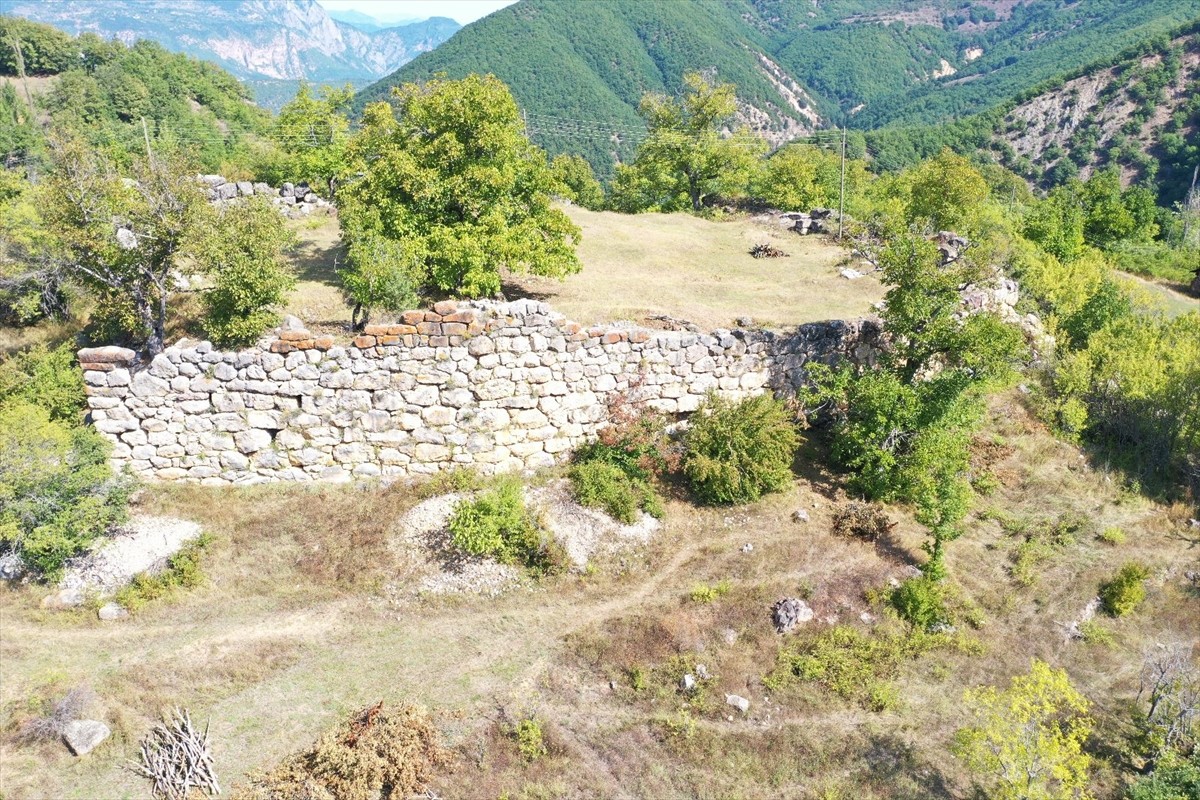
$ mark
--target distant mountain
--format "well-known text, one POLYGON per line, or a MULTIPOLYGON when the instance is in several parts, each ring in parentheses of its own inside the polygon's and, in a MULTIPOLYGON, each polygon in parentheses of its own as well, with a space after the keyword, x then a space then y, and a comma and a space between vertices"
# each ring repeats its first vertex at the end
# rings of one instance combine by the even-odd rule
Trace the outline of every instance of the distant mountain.
POLYGON ((177 0, 149 3, 132 0, 7 0, 5 13, 47 23, 73 34, 89 31, 130 44, 138 38, 154 40, 171 50, 214 61, 240 78, 256 81, 277 80, 363 85, 392 71, 420 53, 434 49, 461 27, 452 19, 437 17, 411 24, 366 31, 333 17, 314 0, 177 0))
POLYGON ((326 13, 334 20, 348 24, 362 31, 371 33, 390 26, 366 14, 352 10, 344 10, 326 9, 326 13))
POLYGON ((444 72, 455 78, 470 72, 492 72, 508 83, 527 114, 533 138, 552 152, 580 152, 602 170, 629 153, 642 127, 636 106, 644 91, 679 91, 682 73, 693 68, 737 84, 744 120, 779 140, 835 123, 869 130, 894 124, 932 124, 995 108, 1040 83, 1159 36, 1200 17, 1200 0, 806 0, 587 0, 522 0, 463 28, 448 41, 360 92, 357 105, 387 97, 390 86, 444 72))

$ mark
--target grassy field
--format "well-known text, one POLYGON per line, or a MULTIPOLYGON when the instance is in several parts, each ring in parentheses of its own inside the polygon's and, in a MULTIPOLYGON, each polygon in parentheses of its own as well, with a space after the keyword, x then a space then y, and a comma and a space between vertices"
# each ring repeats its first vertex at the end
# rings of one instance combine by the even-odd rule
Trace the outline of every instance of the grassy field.
MULTIPOLYGON (((507 298, 528 297, 544 300, 571 319, 586 324, 625 319, 643 322, 654 314, 689 320, 705 330, 733 326, 735 318, 747 315, 763 326, 779 327, 813 321, 863 316, 883 295, 883 287, 872 274, 852 282, 838 275, 845 252, 823 236, 806 237, 744 219, 711 221, 684 214, 625 215, 568 207, 567 212, 583 232, 578 252, 584 269, 564 280, 509 275, 503 288, 507 298), (766 242, 788 254, 787 258, 755 259, 749 255, 750 247, 766 242)), ((345 331, 351 316, 338 288, 335 266, 343 257, 335 218, 316 217, 292 223, 300 240, 295 256, 299 281, 286 309, 314 327, 334 333, 345 331)))
MULTIPOLYGON (((972 609, 964 634, 981 645, 982 653, 937 652, 903 665, 895 680, 900 702, 895 710, 873 713, 806 682, 772 693, 763 686, 782 643, 769 624, 770 604, 783 595, 806 595, 818 617, 787 641, 805 641, 836 622, 864 629, 890 623, 871 592, 907 575, 920 558, 921 530, 903 509, 889 509, 898 526, 875 546, 830 533, 832 513, 847 499, 839 476, 824 473, 811 443, 801 454, 791 489, 737 510, 699 508, 677 495, 668 500, 666 523, 652 547, 596 564, 587 574, 559 576, 495 597, 419 598, 388 545, 400 516, 433 488, 418 486, 380 488, 275 486, 221 491, 192 487, 150 487, 137 510, 198 519, 216 540, 205 557, 206 584, 118 623, 99 623, 93 611, 51 613, 38 607, 44 588, 25 586, 0 592, 0 791, 6 799, 148 797, 147 786, 122 766, 160 710, 178 703, 212 724, 217 767, 225 786, 307 744, 331 724, 376 701, 414 701, 434 708, 456 758, 433 784, 442 797, 763 797, 946 798, 967 796, 970 781, 948 750, 963 689, 1025 671, 1034 655, 1066 669, 1095 707, 1102 729, 1119 737, 1136 690, 1141 651, 1151 643, 1194 639, 1200 595, 1184 574, 1200 567, 1200 535, 1182 525, 1191 508, 1164 506, 1123 490, 1120 478, 1044 432, 1015 393, 993 401, 976 457, 1001 484, 992 495, 978 498, 968 534, 950 547, 949 565, 961 606, 972 609), (75 760, 58 744, 18 744, 13 729, 39 700, 82 682, 98 691, 115 738, 93 756, 75 760), (1069 640, 1064 633, 1105 579, 1130 559, 1152 567, 1147 604, 1131 617, 1098 621, 1114 640, 1108 646, 1069 640), (1057 520, 1076 514, 1084 524, 1072 541, 1021 561, 1022 543, 1039 522, 1057 520), (550 753, 533 763, 520 758, 505 722, 527 715, 543 720, 550 753), (702 662, 714 676, 702 696, 686 700, 676 689, 679 672, 702 662), (693 587, 725 581, 730 591, 710 604, 689 599, 693 587), (724 705, 724 692, 751 700, 746 716, 724 705), (1114 526, 1127 533, 1124 544, 1105 544, 1096 535, 1114 526), (791 521, 797 507, 810 512, 807 524, 791 521)), ((1093 781, 1100 796, 1111 796, 1116 774, 1102 759, 1093 781)))

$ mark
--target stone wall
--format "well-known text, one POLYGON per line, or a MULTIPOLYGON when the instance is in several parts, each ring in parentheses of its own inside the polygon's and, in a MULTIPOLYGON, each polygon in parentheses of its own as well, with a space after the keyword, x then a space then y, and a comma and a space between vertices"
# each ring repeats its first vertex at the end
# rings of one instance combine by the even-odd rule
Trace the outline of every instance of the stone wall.
POLYGON ((561 460, 605 424, 607 400, 623 391, 669 413, 693 412, 710 389, 737 397, 773 388, 787 392, 802 383, 808 361, 873 360, 880 329, 874 320, 815 322, 784 333, 755 330, 719 330, 707 335, 616 326, 584 328, 536 301, 508 302, 438 303, 433 310, 405 312, 397 324, 371 326, 348 347, 302 330, 282 330, 253 349, 222 353, 207 343, 180 343, 143 365, 132 350, 110 347, 80 350, 93 425, 114 443, 113 462, 147 479, 199 481, 210 484, 247 483, 269 480, 344 480, 354 476, 404 476, 468 464, 486 472, 538 468, 561 460))

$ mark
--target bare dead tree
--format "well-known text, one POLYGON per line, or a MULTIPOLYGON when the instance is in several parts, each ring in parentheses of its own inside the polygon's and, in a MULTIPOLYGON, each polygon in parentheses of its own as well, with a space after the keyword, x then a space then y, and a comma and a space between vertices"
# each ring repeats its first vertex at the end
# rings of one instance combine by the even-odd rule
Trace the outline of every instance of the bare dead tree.
POLYGON ((1194 644, 1181 643, 1154 646, 1145 652, 1137 703, 1146 703, 1144 721, 1148 748, 1151 752, 1151 760, 1156 760, 1168 750, 1185 744, 1195 737, 1197 725, 1200 721, 1200 667, 1193 656, 1194 644))

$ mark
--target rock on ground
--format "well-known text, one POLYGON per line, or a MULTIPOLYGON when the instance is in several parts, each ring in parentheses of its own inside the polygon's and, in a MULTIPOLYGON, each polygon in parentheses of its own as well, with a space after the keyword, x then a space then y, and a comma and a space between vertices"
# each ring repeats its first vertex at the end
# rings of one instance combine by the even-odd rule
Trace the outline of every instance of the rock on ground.
POLYGON ((110 729, 105 723, 94 720, 75 720, 66 724, 63 729, 63 739, 73 754, 77 756, 82 756, 92 751, 110 735, 110 729))
POLYGON ((727 705, 736 708, 743 713, 747 713, 750 707, 749 699, 736 695, 729 694, 725 696, 727 705))
POLYGON ((810 621, 815 616, 812 609, 805 601, 795 598, 783 598, 774 604, 772 612, 772 621, 778 633, 785 633, 791 630, 798 624, 810 621))
POLYGON ((184 545, 200 536, 201 530, 197 523, 169 517, 140 516, 133 518, 115 534, 101 539, 91 552, 68 562, 66 573, 59 585, 61 589, 84 593, 111 594, 129 582, 136 574, 161 569, 169 557, 179 551, 184 545))

